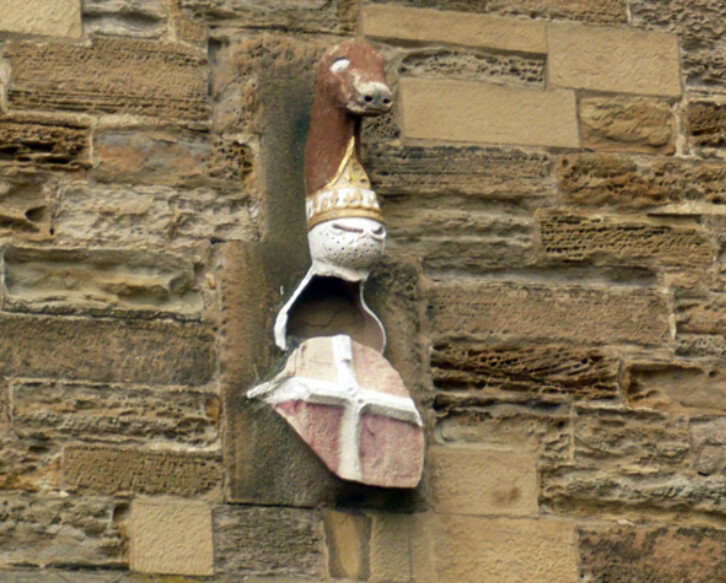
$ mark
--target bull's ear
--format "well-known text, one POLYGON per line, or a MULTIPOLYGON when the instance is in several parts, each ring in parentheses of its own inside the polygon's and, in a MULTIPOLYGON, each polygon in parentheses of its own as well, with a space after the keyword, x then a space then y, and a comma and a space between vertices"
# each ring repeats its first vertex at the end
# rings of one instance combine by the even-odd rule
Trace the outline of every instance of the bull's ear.
POLYGON ((330 67, 330 70, 335 73, 339 73, 343 71, 349 67, 350 61, 346 58, 339 58, 334 61, 330 67))

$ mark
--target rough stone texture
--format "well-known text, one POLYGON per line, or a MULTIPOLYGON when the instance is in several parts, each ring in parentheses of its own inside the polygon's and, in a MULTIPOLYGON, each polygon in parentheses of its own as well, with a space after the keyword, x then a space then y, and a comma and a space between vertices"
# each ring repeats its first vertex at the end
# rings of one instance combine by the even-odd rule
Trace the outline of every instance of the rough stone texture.
POLYGON ((221 470, 218 458, 214 453, 197 453, 170 451, 150 451, 137 448, 121 448, 110 446, 75 444, 68 444, 63 449, 62 467, 64 487, 75 492, 95 492, 107 494, 162 494, 190 496, 207 492, 217 487, 221 479, 221 470))
POLYGON ((15 109, 55 109, 90 112, 130 113, 193 122, 203 122, 210 116, 206 101, 207 89, 207 77, 205 68, 200 66, 201 54, 195 50, 182 45, 98 36, 90 47, 68 44, 55 44, 18 41, 6 43, 3 47, 3 56, 12 64, 12 74, 8 91, 8 102, 15 109), (59 84, 66 89, 62 92, 57 91, 59 84))
POLYGON ((41 437, 25 436, 21 438, 10 432, 8 426, 2 426, 0 436, 0 489, 30 492, 40 492, 57 491, 60 483, 60 442, 53 443, 41 437))
POLYGON ((204 305, 193 264, 177 256, 135 251, 106 251, 98 250, 76 251, 8 248, 3 255, 4 283, 4 308, 11 311, 70 314, 75 313, 90 313, 96 315, 138 315, 145 316, 174 315, 184 319, 199 319, 204 305))
POLYGON ((152 131, 140 132, 125 130, 108 130, 95 133, 94 148, 98 163, 91 174, 96 180, 109 183, 159 184, 163 185, 193 187, 205 186, 240 190, 244 189, 243 181, 252 171, 253 156, 250 146, 232 138, 213 137, 191 132, 152 131))
POLYGON ((81 37, 80 0, 5 0, 0 18, 0 30, 18 33, 76 38, 81 37))
POLYGON ((635 406, 668 410, 714 410, 720 412, 726 410, 726 370, 717 366, 711 366, 704 364, 674 361, 676 362, 647 363, 637 362, 628 364, 624 370, 623 389, 629 401, 635 406))
POLYGON ((404 78, 399 82, 399 100, 402 116, 402 133, 407 138, 483 143, 569 147, 579 147, 575 96, 571 91, 555 89, 545 91, 452 81, 404 78))
POLYGON ((52 170, 78 170, 90 166, 90 130, 88 124, 76 121, 62 121, 35 114, 14 113, 0 115, 0 166, 23 168, 31 167, 52 170))
POLYGON ((549 81, 554 85, 569 88, 676 97, 681 95, 678 42, 675 35, 662 33, 637 31, 625 29, 585 27, 577 25, 557 24, 547 28, 549 81))
POLYGON ((417 519, 418 536, 414 536, 413 562, 414 580, 423 583, 457 583, 463 581, 482 581, 501 582, 514 581, 574 583, 578 581, 574 547, 575 543, 574 524, 566 520, 544 519, 539 520, 477 517, 454 515, 429 515, 417 519))
POLYGON ((455 343, 433 345, 431 356, 431 373, 436 389, 464 391, 496 394, 502 391, 549 399, 564 396, 574 399, 607 400, 617 398, 619 360, 613 352, 594 348, 582 348, 559 345, 538 345, 455 343))
MULTIPOLYGON (((328 561, 328 575, 337 579, 351 579, 361 581, 367 580, 370 574, 369 557, 369 543, 371 536, 371 519, 363 515, 330 510, 323 512, 323 521, 328 561)), ((400 560, 405 560, 405 554, 400 560)))
POLYGON ((382 513, 372 515, 370 546, 370 583, 408 583, 411 579, 411 560, 403 560, 402 557, 408 557, 410 553, 412 517, 408 515, 391 513, 382 513))
POLYGON ((317 511, 274 507, 249 507, 226 505, 215 507, 213 511, 213 523, 215 558, 215 570, 219 573, 240 575, 295 576, 310 578, 322 578, 323 566, 323 531, 321 518, 317 511))
POLYGON ((558 181, 565 201, 581 205, 599 207, 603 205, 613 205, 626 208, 640 208, 688 202, 707 202, 719 205, 726 202, 723 186, 726 175, 726 162, 711 160, 691 160, 663 157, 659 157, 637 160, 622 155, 594 154, 579 154, 562 156, 557 165, 558 181))
POLYGON ((695 457, 694 468, 700 475, 726 475, 726 417, 704 417, 691 420, 689 428, 693 453, 695 457))
POLYGON ((429 453, 433 507, 439 513, 479 515, 536 516, 538 511, 537 456, 533 453, 525 453, 514 450, 507 450, 431 447, 429 453))
POLYGON ((581 562, 580 573, 583 580, 620 582, 625 581, 687 581, 695 583, 708 583, 722 580, 726 575, 726 532, 710 528, 673 527, 642 527, 614 526, 608 527, 578 529, 579 547, 581 562))
POLYGON ((424 48, 409 52, 402 60, 399 69, 400 74, 418 77, 455 79, 465 81, 482 81, 531 86, 544 87, 544 59, 531 56, 507 55, 471 50, 439 47, 435 48, 424 48))
POLYGON ((705 231, 697 227, 675 227, 664 221, 644 219, 634 220, 624 216, 590 215, 568 213, 568 211, 548 210, 537 214, 540 242, 544 255, 549 259, 567 261, 590 261, 595 263, 635 265, 651 263, 659 265, 710 265, 714 257, 714 248, 705 231))
POLYGON ((4 430, 8 426, 10 419, 9 414, 10 390, 9 385, 6 379, 0 377, 0 431, 4 430))
POLYGON ((726 46, 723 23, 726 18, 726 7, 718 0, 634 0, 629 3, 633 24, 640 27, 676 32, 681 40, 683 55, 683 65, 687 85, 723 91, 726 87, 723 76, 726 65, 724 50, 726 46))
POLYGON ((676 317, 676 324, 678 333, 721 335, 726 333, 726 293, 713 293, 702 296, 690 297, 690 294, 677 294, 675 307, 676 317))
POLYGON ((698 149, 708 150, 714 148, 726 148, 726 103, 719 103, 700 101, 691 101, 688 105, 686 122, 689 134, 690 142, 698 149))
POLYGON ((554 193, 555 188, 552 176, 553 159, 545 153, 511 149, 441 146, 422 147, 387 144, 374 144, 368 148, 366 169, 369 173, 373 187, 380 195, 456 195, 494 199, 526 199, 546 196, 554 193))
POLYGON ((91 320, 19 315, 5 315, 0 318, 0 327, 4 331, 0 338, 0 371, 16 376, 35 377, 51 377, 102 382, 143 382, 147 383, 196 386, 209 382, 214 372, 215 351, 213 335, 208 327, 196 324, 188 325, 166 322, 121 322, 97 319, 91 320))
POLYGON ((202 241, 257 240, 259 231, 255 205, 244 191, 219 192, 205 188, 187 191, 169 187, 147 186, 90 185, 84 182, 71 182, 61 186, 59 203, 54 219, 57 241, 68 244, 124 246, 134 243, 189 245, 202 241))
POLYGON ((625 0, 491 0, 484 2, 477 0, 377 0, 384 3, 392 3, 425 8, 436 8, 442 10, 453 10, 465 12, 491 12, 506 15, 525 16, 535 18, 552 18, 604 23, 627 22, 627 8, 625 0))
POLYGON ((639 152, 649 154, 671 154, 675 153, 676 125, 675 116, 668 103, 662 100, 644 98, 604 97, 580 98, 578 109, 583 147, 590 150, 603 151, 639 152))
POLYGON ((130 569, 140 572, 206 576, 214 575, 211 507, 207 503, 173 499, 159 500, 158 499, 135 499, 131 505, 130 530, 130 569))
POLYGON ((58 496, 41 497, 4 491, 0 496, 0 568, 57 566, 62 567, 78 565, 112 567, 122 567, 122 540, 115 518, 123 504, 106 498, 86 497, 82 499, 58 496))
POLYGON ((677 342, 676 353, 685 356, 707 356, 726 357, 726 338, 719 335, 710 335, 680 334, 677 335, 677 342))
POLYGON ((463 283, 438 285, 431 290, 428 312, 435 336, 439 338, 460 338, 485 339, 489 337, 559 339, 591 343, 623 342, 641 344, 663 344, 669 341, 668 309, 663 296, 656 292, 643 289, 608 289, 567 286, 524 285, 519 283, 490 282, 481 284, 463 283))
POLYGON ((167 12, 164 0, 81 0, 84 29, 86 34, 104 34, 155 38, 165 33, 167 12))
POLYGON ((7 238, 12 237, 16 240, 43 240, 50 238, 52 203, 52 189, 53 181, 43 174, 31 172, 18 171, 11 167, 0 169, 0 238, 7 238))
POLYGON ((503 51, 533 53, 547 53, 547 45, 545 27, 542 23, 523 20, 508 19, 487 15, 467 14, 455 11, 444 11, 409 8, 385 4, 368 4, 363 9, 361 19, 361 28, 363 35, 372 38, 390 39, 399 41, 439 43, 490 48, 503 51))
POLYGON ((12 381, 13 408, 13 429, 19 436, 57 439, 66 437, 118 442, 142 442, 148 439, 166 440, 197 445, 209 445, 215 442, 218 436, 217 430, 219 402, 217 395, 188 391, 170 391, 137 387, 81 384, 58 381, 12 381))

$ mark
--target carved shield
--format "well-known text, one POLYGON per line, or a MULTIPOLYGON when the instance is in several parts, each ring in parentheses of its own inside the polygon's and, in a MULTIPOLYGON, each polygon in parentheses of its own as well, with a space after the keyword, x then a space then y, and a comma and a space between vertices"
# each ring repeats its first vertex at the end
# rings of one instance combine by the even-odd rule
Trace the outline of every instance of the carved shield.
POLYGON ((423 469, 424 439, 421 418, 399 374, 382 355, 373 349, 354 342, 347 336, 312 338, 304 341, 291 355, 284 370, 272 381, 256 388, 248 396, 264 399, 285 419, 316 453, 331 471, 342 478, 382 487, 411 488, 418 484, 423 469))

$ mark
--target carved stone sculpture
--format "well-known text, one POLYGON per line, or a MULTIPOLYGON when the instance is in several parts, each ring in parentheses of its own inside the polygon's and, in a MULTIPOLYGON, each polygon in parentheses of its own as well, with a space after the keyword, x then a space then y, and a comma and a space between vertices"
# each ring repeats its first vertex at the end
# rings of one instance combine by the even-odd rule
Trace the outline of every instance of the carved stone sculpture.
POLYGON ((365 280, 383 253, 386 233, 378 201, 360 161, 360 133, 362 116, 382 114, 390 109, 393 98, 385 76, 384 61, 377 51, 365 43, 350 42, 337 45, 327 51, 320 61, 305 160, 307 198, 305 207, 312 264, 306 275, 278 315, 275 326, 275 341, 284 350, 297 343, 283 371, 270 381, 250 391, 249 396, 263 399, 285 418, 330 469, 342 478, 385 487, 413 487, 419 482, 423 466, 424 441, 421 418, 400 376, 382 355, 387 337, 380 321, 365 303, 363 292, 365 280))

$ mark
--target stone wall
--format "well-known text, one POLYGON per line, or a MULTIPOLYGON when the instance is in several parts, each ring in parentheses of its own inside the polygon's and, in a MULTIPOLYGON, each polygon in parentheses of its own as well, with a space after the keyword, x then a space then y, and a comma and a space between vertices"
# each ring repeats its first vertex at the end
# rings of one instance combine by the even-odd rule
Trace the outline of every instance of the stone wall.
POLYGON ((720 0, 269 0, 3 0, 0 18, 0 580, 12 583, 261 582, 356 580, 374 583, 549 582, 715 583, 726 578, 726 6, 720 0), (381 491, 335 480, 277 416, 243 394, 281 363, 271 338, 273 315, 306 268, 302 159, 312 96, 313 64, 326 47, 357 34, 383 51, 397 95, 393 113, 365 124, 365 162, 384 207, 390 242, 385 262, 371 277, 370 301, 389 331, 388 357, 404 377, 426 421, 428 452, 424 481, 415 491, 381 491))

